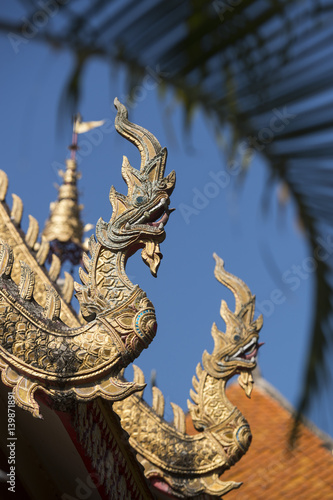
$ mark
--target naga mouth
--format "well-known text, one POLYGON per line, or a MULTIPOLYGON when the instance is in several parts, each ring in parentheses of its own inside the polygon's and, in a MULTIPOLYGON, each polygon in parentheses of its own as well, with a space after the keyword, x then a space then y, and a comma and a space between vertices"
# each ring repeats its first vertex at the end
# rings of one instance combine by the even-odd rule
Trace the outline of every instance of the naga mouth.
POLYGON ((157 227, 161 226, 161 228, 165 226, 169 218, 170 211, 167 209, 168 210, 164 211, 162 217, 160 217, 157 221, 153 221, 151 222, 149 221, 146 223, 150 226, 157 227))
POLYGON ((170 214, 176 209, 169 209, 168 204, 169 206, 170 201, 166 198, 162 198, 157 205, 149 210, 146 210, 142 216, 136 221, 131 224, 127 223, 125 228, 128 229, 132 226, 142 225, 149 226, 154 229, 163 230, 168 221, 170 214))
POLYGON ((258 344, 257 338, 253 338, 249 343, 242 347, 233 355, 229 357, 225 360, 237 360, 250 362, 252 363, 256 361, 256 357, 259 349, 264 343, 260 343, 258 344))

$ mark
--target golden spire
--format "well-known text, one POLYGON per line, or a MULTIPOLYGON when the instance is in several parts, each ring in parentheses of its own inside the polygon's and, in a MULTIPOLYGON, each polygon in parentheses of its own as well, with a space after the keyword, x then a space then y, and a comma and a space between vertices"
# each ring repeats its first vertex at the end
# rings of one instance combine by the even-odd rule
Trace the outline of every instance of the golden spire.
POLYGON ((62 261, 69 260, 75 265, 79 263, 82 251, 82 242, 84 230, 84 226, 80 215, 84 205, 79 205, 77 183, 81 176, 80 172, 77 171, 76 152, 78 148, 77 141, 77 134, 83 133, 104 123, 104 121, 94 122, 82 122, 79 114, 74 119, 72 144, 68 147, 71 151, 71 158, 66 160, 66 170, 58 172, 63 179, 63 183, 58 189, 58 199, 50 204, 50 215, 46 222, 42 235, 49 241, 53 252, 57 254, 62 261))

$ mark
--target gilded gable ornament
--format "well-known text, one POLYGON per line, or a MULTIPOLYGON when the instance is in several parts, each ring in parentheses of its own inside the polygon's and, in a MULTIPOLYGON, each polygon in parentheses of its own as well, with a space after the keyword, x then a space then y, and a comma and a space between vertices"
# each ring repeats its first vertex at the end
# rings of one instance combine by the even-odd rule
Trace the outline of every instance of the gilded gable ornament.
POLYGON ((175 172, 164 176, 167 152, 149 131, 129 121, 126 107, 115 98, 116 113, 115 129, 140 150, 141 164, 139 169, 132 167, 127 158, 123 158, 122 175, 127 187, 127 195, 120 193, 112 186, 110 192, 112 215, 108 223, 99 218, 94 235, 89 240, 89 254, 82 254, 83 268, 78 269, 82 284, 75 283, 67 272, 60 287, 57 281, 64 259, 77 260, 76 250, 82 250, 83 224, 81 220, 77 192, 78 173, 76 167, 75 155, 77 134, 102 123, 75 121, 71 158, 67 162, 57 201, 52 204, 51 213, 38 243, 39 224, 32 216, 26 235, 20 228, 23 206, 19 196, 13 195, 12 210, 7 205, 5 200, 8 184, 7 175, 0 170, 0 234, 2 238, 0 246, 0 366, 3 382, 13 390, 16 404, 40 418, 37 393, 46 395, 47 401, 59 405, 76 404, 74 414, 86 416, 90 405, 76 403, 102 398, 89 403, 98 407, 102 426, 109 426, 109 413, 117 413, 146 476, 155 487, 174 498, 218 498, 242 484, 238 482, 224 482, 220 476, 246 453, 251 443, 251 431, 246 419, 227 397, 225 390, 228 382, 235 374, 246 395, 250 397, 253 384, 252 370, 256 367, 262 316, 254 320, 255 298, 243 281, 225 270, 223 261, 215 254, 215 277, 235 295, 235 312, 222 300, 220 312, 226 326, 225 332, 220 331, 214 322, 212 329, 214 348, 211 354, 205 351, 196 369, 188 409, 198 434, 191 436, 185 433, 185 414, 180 407, 171 402, 174 418, 172 423, 164 421, 164 396, 157 387, 153 388, 152 408, 143 401, 142 396, 146 383, 142 371, 134 365, 134 381, 129 383, 122 376, 123 368, 134 361, 155 337, 157 324, 154 307, 145 292, 131 282, 126 274, 126 262, 138 249, 155 277, 161 260, 160 245, 166 237, 165 227, 172 211, 169 207, 171 194, 175 185, 175 172), (74 288, 85 324, 81 324, 70 303, 74 288), (48 270, 44 265, 51 255, 51 264, 48 270))
POLYGON ((156 275, 161 256, 159 245, 165 238, 165 226, 169 217, 169 199, 175 184, 174 171, 164 178, 166 152, 151 133, 127 120, 127 109, 116 99, 115 104, 117 109, 116 128, 118 132, 137 146, 141 154, 141 168, 136 171, 124 157, 122 174, 128 188, 128 195, 120 194, 112 187, 109 195, 113 210, 110 222, 99 220, 96 227, 96 240, 93 235, 89 241, 90 256, 83 254, 83 260, 86 271, 81 268, 79 273, 83 284, 74 284, 82 315, 88 321, 85 325, 75 328, 68 328, 59 318, 61 301, 58 292, 51 286, 47 291, 43 308, 34 299, 34 271, 22 261, 19 285, 10 278, 14 259, 12 249, 6 242, 2 242, 0 256, 0 313, 1 335, 0 364, 3 382, 13 388, 16 403, 39 417, 39 408, 34 396, 37 390, 42 390, 50 396, 58 398, 72 397, 79 401, 87 401, 98 396, 114 401, 142 389, 144 385, 122 381, 118 377, 119 372, 137 357, 150 344, 156 333, 157 324, 153 305, 142 290, 128 279, 125 269, 126 261, 137 249, 141 248, 143 260, 149 265, 152 274, 156 275))

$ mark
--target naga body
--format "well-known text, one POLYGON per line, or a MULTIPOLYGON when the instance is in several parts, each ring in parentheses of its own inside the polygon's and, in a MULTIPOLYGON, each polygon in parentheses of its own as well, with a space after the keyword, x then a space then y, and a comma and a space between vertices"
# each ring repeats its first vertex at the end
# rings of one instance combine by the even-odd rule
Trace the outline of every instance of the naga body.
POLYGON ((0 366, 3 371, 2 378, 7 385, 13 386, 17 404, 39 416, 39 409, 34 397, 35 390, 40 389, 52 396, 73 396, 79 400, 86 400, 96 396, 102 396, 110 400, 116 400, 142 389, 141 385, 121 381, 118 377, 119 372, 137 357, 149 344, 155 336, 157 326, 154 307, 143 291, 129 280, 125 271, 126 260, 139 249, 142 249, 142 257, 155 277, 161 256, 159 245, 165 238, 165 225, 168 221, 170 196, 175 184, 174 171, 164 178, 166 152, 150 132, 128 121, 126 108, 116 98, 115 103, 118 111, 115 124, 118 132, 136 145, 141 153, 141 170, 134 169, 124 156, 122 174, 128 188, 127 196, 120 194, 112 187, 110 193, 110 200, 113 210, 112 216, 108 224, 101 219, 96 224, 96 240, 93 235, 89 240, 90 258, 84 253, 83 262, 87 272, 80 269, 81 285, 75 283, 76 295, 79 301, 82 315, 88 322, 79 328, 69 328, 59 320, 60 298, 53 287, 47 291, 45 307, 39 306, 33 297, 34 285, 34 273, 27 264, 21 262, 21 275, 19 284, 15 284, 11 277, 13 254, 9 245, 3 242, 0 257, 0 366))

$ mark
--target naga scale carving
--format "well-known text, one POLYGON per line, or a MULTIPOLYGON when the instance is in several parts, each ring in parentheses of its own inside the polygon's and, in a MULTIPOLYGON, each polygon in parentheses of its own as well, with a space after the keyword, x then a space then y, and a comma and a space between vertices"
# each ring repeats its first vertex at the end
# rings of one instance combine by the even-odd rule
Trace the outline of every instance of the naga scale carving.
POLYGON ((116 376, 146 348, 155 336, 157 326, 154 307, 140 288, 130 282, 125 272, 126 261, 137 249, 142 248, 142 256, 155 277, 161 256, 158 245, 165 239, 165 225, 169 216, 169 197, 175 185, 175 172, 164 177, 166 152, 151 133, 127 121, 127 109, 115 99, 117 109, 116 126, 117 131, 136 145, 141 153, 141 166, 139 171, 132 167, 124 156, 122 175, 128 187, 128 196, 121 195, 112 187, 109 195, 113 210, 110 223, 99 220, 96 226, 96 239, 92 236, 89 242, 91 258, 83 254, 83 262, 88 273, 80 269, 80 277, 83 285, 75 284, 76 295, 80 303, 81 313, 88 323, 78 328, 69 328, 59 320, 60 298, 54 288, 48 289, 44 307, 39 306, 33 297, 34 273, 28 265, 22 262, 20 281, 18 285, 10 278, 13 262, 13 254, 10 246, 3 242, 0 255, 0 364, 3 382, 13 388, 17 404, 39 417, 39 408, 33 394, 40 388, 49 395, 63 397, 67 395, 83 401, 99 396, 112 400, 119 399, 144 388, 140 384, 122 381, 116 376))
MULTIPOLYGON (((226 333, 221 333, 214 322, 212 329, 212 335, 215 343, 213 353, 204 352, 201 364, 197 365, 196 374, 193 378, 194 391, 190 390, 193 402, 187 403, 195 428, 201 432, 193 437, 185 434, 185 415, 181 408, 173 403, 174 420, 172 425, 163 420, 164 408, 164 398, 159 388, 153 387, 153 411, 139 396, 134 395, 120 403, 114 403, 113 407, 120 417, 122 426, 130 434, 130 442, 139 455, 139 459, 144 467, 146 476, 152 478, 162 478, 168 485, 167 490, 170 494, 183 498, 204 494, 218 497, 241 485, 240 483, 220 481, 219 475, 236 463, 247 450, 252 438, 249 426, 243 415, 226 397, 225 390, 228 379, 239 373, 239 383, 249 398, 253 384, 252 370, 256 367, 256 358, 259 347, 258 340, 260 330, 262 326, 262 316, 253 322, 255 298, 243 281, 225 271, 223 260, 214 254, 216 262, 215 277, 235 294, 235 313, 230 311, 224 300, 221 305, 221 316, 226 324, 226 333)), ((145 383, 143 373, 136 366, 135 371, 135 380, 141 384, 145 383)))
MULTIPOLYGON (((131 384, 119 376, 120 372, 149 345, 156 332, 156 318, 153 306, 141 289, 130 282, 125 271, 126 260, 138 249, 142 249, 142 257, 155 277, 161 258, 159 245, 165 238, 165 226, 170 214, 169 199, 175 184, 175 172, 164 177, 166 152, 150 132, 128 121, 126 108, 116 99, 117 116, 115 124, 118 132, 137 146, 141 155, 140 170, 133 168, 124 156, 122 174, 128 188, 127 196, 120 194, 111 186, 110 199, 113 210, 111 220, 107 223, 100 219, 96 226, 96 236, 89 239, 90 258, 83 254, 84 269, 79 269, 82 285, 76 284, 68 273, 61 288, 54 283, 61 270, 61 260, 53 254, 49 272, 43 266, 50 252, 50 243, 45 236, 49 231, 54 241, 60 238, 53 232, 52 217, 58 222, 58 214, 54 208, 41 243, 37 242, 39 230, 37 221, 32 216, 26 236, 19 228, 23 206, 19 197, 13 194, 13 206, 10 212, 4 201, 8 184, 6 175, 0 171, 0 234, 3 239, 0 249, 0 366, 4 383, 12 387, 18 405, 39 417, 39 408, 35 399, 36 391, 40 390, 59 400, 87 401, 99 396, 112 402, 112 407, 118 414, 148 478, 159 488, 175 497, 217 498, 242 484, 218 479, 224 470, 236 463, 247 450, 251 441, 251 433, 247 421, 226 397, 225 390, 228 379, 239 373, 239 383, 249 398, 253 383, 251 372, 255 368, 262 317, 253 321, 255 300, 247 286, 239 279, 225 271, 223 261, 215 255, 215 277, 235 294, 235 313, 222 300, 221 315, 227 326, 224 334, 213 324, 212 331, 215 346, 211 355, 205 352, 194 377, 189 410, 198 434, 192 437, 185 433, 185 415, 181 408, 173 403, 174 420, 172 424, 164 421, 164 399, 160 390, 154 386, 152 409, 142 400, 145 379, 140 369, 134 366, 134 380, 131 384), (74 286, 86 324, 81 325, 69 305, 74 286), (46 293, 42 289, 43 282, 49 284, 46 293)), ((77 175, 73 158, 66 163, 70 170, 72 189, 76 188, 77 175)), ((70 198, 72 212, 76 210, 77 197, 70 198)))

